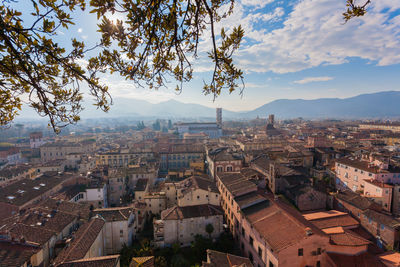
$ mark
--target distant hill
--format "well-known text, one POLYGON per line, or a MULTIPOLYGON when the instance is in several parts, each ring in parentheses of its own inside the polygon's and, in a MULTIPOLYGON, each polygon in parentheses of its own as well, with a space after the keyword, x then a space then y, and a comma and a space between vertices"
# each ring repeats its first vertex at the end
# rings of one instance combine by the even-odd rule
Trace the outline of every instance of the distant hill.
POLYGON ((298 117, 309 118, 335 118, 339 119, 382 118, 387 118, 400 117, 400 91, 386 91, 388 92, 383 92, 368 94, 364 94, 354 97, 341 99, 337 98, 324 98, 312 100, 294 99, 296 100, 283 99, 273 101, 260 107, 248 112, 242 113, 240 117, 252 118, 250 117, 262 116, 264 117, 268 114, 274 114, 278 118, 294 118, 298 117))
MULTIPOLYGON (((317 118, 318 119, 326 118, 347 119, 376 118, 395 118, 400 117, 400 91, 389 91, 370 94, 364 94, 354 97, 341 99, 337 98, 324 98, 312 100, 294 99, 295 100, 283 99, 273 101, 251 111, 245 112, 236 112, 223 110, 223 118, 230 119, 240 118, 245 119, 250 119, 258 116, 265 117, 269 114, 275 114, 277 118, 281 119, 302 117, 309 119, 317 118)), ((122 117, 126 116, 133 117, 138 116, 168 118, 215 118, 216 112, 214 108, 210 108, 199 104, 184 103, 174 100, 170 100, 156 104, 151 103, 143 100, 134 99, 114 98, 114 104, 108 113, 104 113, 98 110, 92 105, 88 105, 81 115, 82 119, 89 118, 103 118, 122 117)), ((37 117, 35 113, 29 108, 25 107, 21 113, 20 118, 28 118, 37 117)))

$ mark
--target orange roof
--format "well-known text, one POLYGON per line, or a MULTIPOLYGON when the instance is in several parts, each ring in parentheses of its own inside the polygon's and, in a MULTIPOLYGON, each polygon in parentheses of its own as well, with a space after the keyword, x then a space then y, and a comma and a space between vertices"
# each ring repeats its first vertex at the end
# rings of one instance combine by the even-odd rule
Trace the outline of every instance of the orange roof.
POLYGON ((318 219, 327 218, 344 215, 348 214, 346 213, 335 210, 329 210, 331 211, 313 212, 315 213, 303 214, 303 216, 304 218, 309 221, 318 219))
POLYGON ((400 266, 400 253, 394 252, 386 252, 378 256, 380 260, 388 266, 400 266))
POLYGON ((344 233, 343 227, 339 226, 340 227, 335 227, 323 229, 321 230, 327 234, 333 234, 344 233))

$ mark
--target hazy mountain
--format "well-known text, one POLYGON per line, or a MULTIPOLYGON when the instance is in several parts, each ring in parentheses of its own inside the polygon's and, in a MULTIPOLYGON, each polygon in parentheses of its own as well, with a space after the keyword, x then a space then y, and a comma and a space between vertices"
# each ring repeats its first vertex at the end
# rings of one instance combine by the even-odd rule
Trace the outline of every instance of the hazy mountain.
MULTIPOLYGON (((283 99, 273 101, 251 111, 247 112, 235 112, 223 110, 223 118, 229 119, 236 118, 254 118, 258 116, 265 117, 269 114, 275 114, 277 118, 294 118, 298 117, 309 118, 345 118, 349 119, 358 118, 387 118, 400 117, 400 91, 390 91, 370 94, 364 94, 354 97, 341 99, 337 98, 324 98, 312 100, 294 99, 296 100, 283 99)), ((143 100, 133 99, 115 98, 111 110, 107 113, 102 112, 89 103, 81 115, 82 119, 89 118, 107 118, 128 116, 131 117, 140 116, 144 117, 175 118, 215 118, 215 109, 197 104, 190 104, 184 103, 174 100, 170 100, 156 104, 153 104, 143 100)), ((20 118, 27 118, 38 117, 30 108, 24 108, 21 114, 20 118)))
POLYGON ((357 118, 377 118, 400 117, 400 91, 388 91, 386 92, 382 92, 370 94, 364 94, 354 97, 341 99, 337 98, 325 98, 310 100, 297 99, 293 100, 286 99, 276 100, 262 106, 252 111, 241 114, 241 116, 246 117, 266 116, 268 114, 274 114, 278 118, 294 118, 298 117, 311 118, 346 118, 350 119, 357 118))

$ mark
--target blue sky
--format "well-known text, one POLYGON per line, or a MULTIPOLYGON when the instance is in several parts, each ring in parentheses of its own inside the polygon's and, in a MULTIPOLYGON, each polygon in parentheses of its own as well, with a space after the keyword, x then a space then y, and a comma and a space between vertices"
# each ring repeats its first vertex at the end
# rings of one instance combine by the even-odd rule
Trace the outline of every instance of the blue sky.
MULTIPOLYGON (((115 75, 111 76, 107 75, 103 79, 110 87, 112 97, 138 98, 154 103, 171 99, 189 103, 195 103, 237 111, 250 110, 276 99, 285 98, 293 99, 298 98, 310 99, 326 97, 336 97, 343 98, 365 93, 394 90, 400 90, 400 0, 373 0, 365 17, 353 19, 344 25, 341 13, 345 10, 345 0, 242 0, 236 2, 233 14, 219 25, 229 29, 240 23, 245 30, 245 39, 239 52, 235 57, 236 64, 245 71, 245 79, 246 89, 242 98, 235 92, 231 94, 223 93, 214 103, 212 96, 203 96, 202 91, 202 81, 210 78, 210 62, 203 56, 196 60, 194 78, 192 82, 185 84, 181 94, 175 95, 173 82, 170 88, 154 91, 144 88, 138 88, 130 82, 115 75)), ((67 31, 61 30, 57 38, 66 43, 72 37, 87 41, 90 46, 99 38, 96 32, 96 17, 85 12, 75 12, 76 24, 67 31)), ((207 33, 201 43, 201 51, 206 51, 211 48, 207 33)), ((29 1, 19 1, 18 5, 30 5, 29 1)))

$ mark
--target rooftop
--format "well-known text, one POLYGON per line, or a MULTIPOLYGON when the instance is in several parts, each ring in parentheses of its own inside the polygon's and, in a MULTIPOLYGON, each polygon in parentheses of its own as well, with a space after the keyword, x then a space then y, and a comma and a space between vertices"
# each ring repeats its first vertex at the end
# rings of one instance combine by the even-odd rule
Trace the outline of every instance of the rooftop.
POLYGON ((62 250, 54 261, 55 265, 81 259, 84 257, 102 230, 104 226, 105 220, 95 217, 88 222, 81 226, 75 234, 73 240, 69 244, 69 245, 62 250))
POLYGON ((24 179, 2 188, 0 188, 0 202, 10 203, 17 206, 21 206, 35 198, 54 188, 56 186, 63 182, 71 176, 67 175, 50 175, 45 174, 35 179, 24 179))
POLYGON ((161 219, 164 220, 178 220, 190 218, 201 217, 212 216, 223 215, 223 211, 222 211, 221 207, 213 205, 208 204, 204 204, 202 205, 186 206, 182 207, 176 206, 172 207, 161 212, 161 219))

